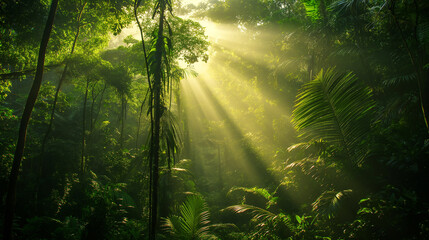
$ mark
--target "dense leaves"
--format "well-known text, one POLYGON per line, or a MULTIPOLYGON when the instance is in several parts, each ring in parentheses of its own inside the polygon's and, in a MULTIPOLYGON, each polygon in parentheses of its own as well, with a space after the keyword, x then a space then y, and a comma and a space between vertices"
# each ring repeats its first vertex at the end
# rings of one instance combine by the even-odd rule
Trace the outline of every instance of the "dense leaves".
POLYGON ((335 145, 345 152, 352 162, 359 163, 364 156, 365 152, 362 153, 361 146, 363 140, 369 132, 370 126, 371 111, 374 107, 374 103, 371 98, 371 93, 369 89, 361 86, 356 77, 351 74, 340 75, 333 69, 329 69, 325 71, 323 69, 312 81, 304 86, 298 97, 293 114, 293 122, 298 131, 302 132, 301 136, 309 140, 322 140, 335 145))

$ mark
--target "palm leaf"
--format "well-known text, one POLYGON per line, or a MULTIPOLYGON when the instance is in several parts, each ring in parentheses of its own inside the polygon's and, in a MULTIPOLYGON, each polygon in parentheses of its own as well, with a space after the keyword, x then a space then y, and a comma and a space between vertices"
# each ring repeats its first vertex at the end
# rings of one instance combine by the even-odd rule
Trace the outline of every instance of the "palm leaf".
POLYGON ((257 195, 264 197, 267 200, 269 200, 273 198, 273 196, 264 188, 259 188, 255 187, 251 188, 241 187, 232 187, 228 193, 228 194, 232 194, 231 193, 236 191, 240 191, 257 195))
POLYGON ((346 189, 348 190, 338 191, 340 192, 334 191, 326 191, 320 195, 316 201, 312 204, 313 208, 313 211, 324 216, 327 216, 328 218, 332 218, 338 211, 345 199, 352 193, 352 189, 346 189))
POLYGON ((201 197, 195 196, 189 196, 185 204, 181 205, 180 210, 182 216, 184 221, 181 222, 183 229, 192 235, 197 235, 206 231, 204 227, 199 228, 199 225, 203 226, 208 224, 209 222, 208 220, 209 216, 206 205, 204 201, 201 197))
POLYGON ((417 78, 417 74, 415 73, 411 73, 407 74, 394 76, 390 78, 383 81, 383 85, 388 86, 386 87, 396 86, 400 84, 401 83, 409 83, 413 81, 417 78))
POLYGON ((255 206, 249 205, 234 205, 226 208, 223 210, 227 210, 232 211, 237 214, 246 213, 251 215, 253 219, 258 220, 262 222, 273 220, 277 215, 269 211, 255 206))
POLYGON ((429 22, 427 21, 419 24, 417 28, 418 34, 418 38, 422 45, 423 44, 427 44, 429 41, 429 22))
POLYGON ((334 69, 329 69, 325 71, 322 69, 314 80, 304 85, 298 96, 292 118, 292 122, 296 129, 301 133, 300 136, 313 141, 323 140, 343 151, 350 160, 355 163, 359 163, 364 156, 361 146, 362 141, 368 133, 370 129, 369 121, 374 103, 370 89, 364 88, 353 74, 337 74, 334 69))
POLYGON ((335 12, 339 16, 343 17, 351 15, 357 15, 363 13, 367 5, 368 0, 337 0, 339 1, 334 1, 329 7, 331 11, 335 12))
POLYGON ((209 214, 207 206, 204 200, 200 196, 194 195, 190 195, 187 199, 180 207, 180 216, 171 216, 165 219, 164 226, 171 235, 173 237, 177 239, 215 239, 215 236, 211 235, 209 231, 209 214))
MULTIPOLYGON (((250 215, 255 222, 257 223, 255 227, 255 231, 251 239, 266 239, 267 236, 274 236, 278 234, 278 230, 282 229, 287 231, 288 230, 292 232, 294 228, 289 216, 284 215, 283 213, 277 214, 261 208, 255 206, 249 205, 233 205, 222 210, 222 211, 227 210, 232 211, 237 214, 245 213, 250 215)), ((272 239, 284 239, 279 237, 281 236, 277 236, 277 238, 272 239)))

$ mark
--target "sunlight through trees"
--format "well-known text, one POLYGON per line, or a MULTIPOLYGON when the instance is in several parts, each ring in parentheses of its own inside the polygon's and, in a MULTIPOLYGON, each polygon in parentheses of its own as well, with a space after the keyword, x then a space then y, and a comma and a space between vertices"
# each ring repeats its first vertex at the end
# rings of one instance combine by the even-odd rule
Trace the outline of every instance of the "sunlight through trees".
POLYGON ((22 0, 5 0, 0 3, 0 186, 2 239, 27 240, 58 239, 76 240, 167 239, 360 239, 429 239, 429 133, 427 124, 429 100, 429 2, 412 0, 393 1, 323 0, 22 0))

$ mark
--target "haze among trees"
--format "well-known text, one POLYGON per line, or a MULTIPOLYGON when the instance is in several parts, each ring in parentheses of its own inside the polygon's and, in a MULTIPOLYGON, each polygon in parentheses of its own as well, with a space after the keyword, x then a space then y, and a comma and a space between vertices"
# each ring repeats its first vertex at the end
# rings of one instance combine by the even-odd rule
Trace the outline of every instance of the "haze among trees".
POLYGON ((121 0, 5 0, 0 2, 0 158, 1 240, 43 240, 219 239, 228 240, 249 239, 339 239, 429 239, 429 2, 417 0, 121 0))

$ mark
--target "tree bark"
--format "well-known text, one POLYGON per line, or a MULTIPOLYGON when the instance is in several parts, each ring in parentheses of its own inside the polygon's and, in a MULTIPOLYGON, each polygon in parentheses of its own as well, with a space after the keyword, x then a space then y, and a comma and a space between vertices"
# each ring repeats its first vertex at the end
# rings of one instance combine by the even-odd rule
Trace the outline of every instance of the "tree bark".
POLYGON ((160 138, 160 121, 162 114, 161 90, 162 84, 162 61, 164 44, 163 35, 164 16, 165 8, 165 0, 159 0, 159 12, 160 10, 159 25, 157 38, 156 45, 155 60, 154 64, 155 64, 153 84, 153 103, 154 127, 151 144, 151 152, 153 159, 152 173, 153 177, 152 182, 153 186, 152 191, 151 214, 151 222, 149 237, 151 239, 155 239, 158 222, 158 191, 159 169, 159 160, 160 138))
MULTIPOLYGON (((59 92, 64 81, 68 68, 68 64, 66 63, 62 73, 57 87, 51 112, 49 124, 42 142, 42 159, 45 150, 45 146, 48 139, 51 131, 54 118, 54 115, 58 98, 59 92)), ((74 52, 74 51, 80 32, 80 23, 82 15, 82 14, 87 3, 85 2, 82 7, 79 13, 77 20, 77 25, 78 23, 77 30, 75 36, 70 53, 71 56, 74 52)))
POLYGON ((127 104, 125 95, 124 93, 121 97, 121 115, 120 120, 121 124, 120 139, 120 146, 121 150, 123 148, 124 138, 124 130, 126 115, 126 106, 127 104))
POLYGON ((100 100, 98 104, 98 107, 97 112, 95 116, 93 121, 93 125, 95 125, 97 121, 100 114, 101 109, 104 97, 104 94, 107 87, 107 85, 105 82, 104 85, 103 89, 101 93, 100 100))
MULTIPOLYGON (((150 76, 150 70, 149 72, 148 62, 144 38, 143 29, 140 22, 138 17, 137 10, 141 3, 141 0, 135 0, 134 5, 134 15, 139 28, 142 43, 142 47, 144 55, 145 65, 148 84, 149 89, 142 103, 139 118, 138 128, 137 132, 136 141, 136 148, 137 146, 139 137, 140 129, 140 124, 141 116, 144 104, 146 100, 148 93, 152 91, 150 76)), ((153 122, 153 117, 152 112, 151 110, 150 115, 151 125, 153 122)), ((150 98, 152 98, 152 94, 151 93, 150 98)), ((153 99, 151 99, 150 104, 152 100, 153 99)))
POLYGON ((87 79, 85 94, 84 99, 83 108, 82 127, 81 148, 82 146, 81 155, 81 173, 83 174, 85 170, 85 137, 86 119, 86 110, 88 93, 89 83, 89 79, 87 79))
POLYGON ((46 51, 52 29, 53 28, 54 20, 58 4, 58 0, 52 0, 51 6, 41 42, 39 51, 37 67, 35 76, 32 87, 28 96, 21 120, 19 131, 18 139, 11 171, 9 179, 9 185, 6 199, 5 212, 4 229, 3 236, 4 240, 8 240, 12 239, 12 229, 16 199, 16 186, 20 167, 23 155, 25 144, 28 125, 31 115, 33 109, 38 96, 43 77, 43 71, 46 51))

